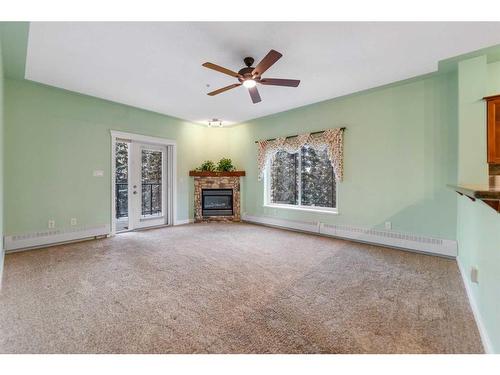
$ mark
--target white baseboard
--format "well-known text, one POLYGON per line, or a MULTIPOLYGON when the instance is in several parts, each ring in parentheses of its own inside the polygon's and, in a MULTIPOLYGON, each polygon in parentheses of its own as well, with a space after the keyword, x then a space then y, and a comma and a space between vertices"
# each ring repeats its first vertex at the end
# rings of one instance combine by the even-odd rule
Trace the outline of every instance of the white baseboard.
POLYGON ((243 214, 241 219, 244 221, 272 226, 283 227, 283 228, 314 233, 319 233, 319 222, 311 222, 295 220, 286 220, 277 218, 261 216, 255 216, 243 214))
POLYGON ((360 227, 347 225, 333 225, 320 223, 320 233, 343 238, 393 247, 411 250, 448 257, 457 257, 457 245, 456 241, 452 240, 441 239, 407 233, 396 232, 394 231, 360 227))
POLYGON ((457 257, 457 243, 453 240, 440 239, 405 233, 346 225, 334 225, 317 222, 310 222, 249 215, 244 214, 242 218, 244 221, 290 229, 319 234, 368 243, 414 251, 435 255, 450 257, 457 257))
POLYGON ((194 219, 184 219, 182 220, 176 220, 174 224, 175 226, 179 225, 183 225, 187 224, 194 223, 194 219))
POLYGON ((103 225, 85 226, 63 229, 52 229, 48 230, 9 236, 4 236, 6 253, 16 251, 47 246, 62 243, 86 239, 110 234, 110 224, 101 224, 103 225))
POLYGON ((494 354, 493 346, 490 339, 485 326, 483 322, 481 314, 477 303, 472 292, 471 286, 469 281, 468 274, 464 268, 459 257, 457 257, 457 262, 458 266, 465 288, 466 292, 472 312, 476 322, 484 349, 487 354, 494 354))

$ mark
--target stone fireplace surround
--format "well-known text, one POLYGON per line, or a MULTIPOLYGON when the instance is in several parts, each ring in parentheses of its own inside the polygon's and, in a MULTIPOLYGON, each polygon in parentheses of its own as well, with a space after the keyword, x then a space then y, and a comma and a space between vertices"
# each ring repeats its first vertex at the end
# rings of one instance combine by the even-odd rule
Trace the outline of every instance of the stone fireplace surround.
POLYGON ((195 222, 220 221, 233 221, 237 222, 241 221, 240 204, 240 177, 245 176, 245 171, 223 172, 206 172, 190 171, 189 175, 194 177, 194 210, 195 222), (233 215, 229 216, 202 216, 202 189, 233 189, 233 215))

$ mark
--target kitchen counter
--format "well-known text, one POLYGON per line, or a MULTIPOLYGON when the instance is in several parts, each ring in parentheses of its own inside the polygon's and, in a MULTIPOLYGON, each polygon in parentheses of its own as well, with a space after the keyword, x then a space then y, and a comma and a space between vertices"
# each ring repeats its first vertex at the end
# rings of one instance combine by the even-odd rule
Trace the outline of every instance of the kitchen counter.
POLYGON ((458 194, 466 196, 473 201, 480 200, 487 204, 498 212, 500 212, 500 186, 496 185, 495 186, 481 185, 469 185, 446 185, 450 188, 456 191, 458 194))

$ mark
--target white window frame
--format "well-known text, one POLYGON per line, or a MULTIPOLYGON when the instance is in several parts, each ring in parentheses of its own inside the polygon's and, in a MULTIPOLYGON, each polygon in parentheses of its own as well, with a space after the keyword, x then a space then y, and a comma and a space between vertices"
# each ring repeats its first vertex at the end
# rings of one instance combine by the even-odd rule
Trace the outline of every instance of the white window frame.
POLYGON ((271 202, 271 187, 270 183, 271 179, 270 177, 271 167, 271 159, 267 160, 264 175, 264 207, 273 208, 311 212, 333 214, 338 214, 338 188, 339 184, 336 180, 335 185, 336 207, 307 206, 300 204, 302 195, 301 172, 300 174, 301 168, 302 159, 300 156, 300 152, 299 150, 298 165, 299 170, 298 177, 298 183, 299 187, 298 196, 298 200, 299 204, 295 205, 290 204, 274 203, 271 202))

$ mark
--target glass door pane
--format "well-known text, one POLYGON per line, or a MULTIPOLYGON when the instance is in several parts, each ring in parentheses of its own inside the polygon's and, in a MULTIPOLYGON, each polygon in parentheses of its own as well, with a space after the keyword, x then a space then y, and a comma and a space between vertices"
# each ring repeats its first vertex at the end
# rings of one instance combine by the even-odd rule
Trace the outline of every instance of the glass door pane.
POLYGON ((115 200, 115 217, 116 231, 123 231, 129 229, 129 220, 128 197, 129 158, 129 144, 125 142, 116 142, 115 155, 115 200))
POLYGON ((141 154, 141 178, 142 190, 141 215, 142 218, 150 218, 163 216, 163 211, 162 207, 163 203, 163 189, 162 185, 163 177, 163 152, 154 150, 142 149, 141 154))

